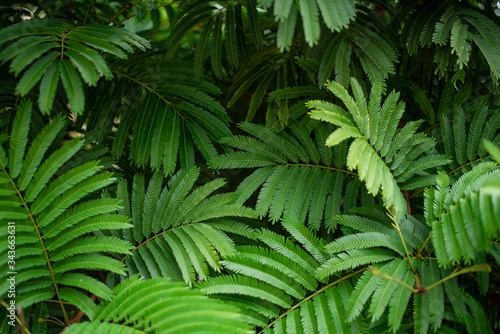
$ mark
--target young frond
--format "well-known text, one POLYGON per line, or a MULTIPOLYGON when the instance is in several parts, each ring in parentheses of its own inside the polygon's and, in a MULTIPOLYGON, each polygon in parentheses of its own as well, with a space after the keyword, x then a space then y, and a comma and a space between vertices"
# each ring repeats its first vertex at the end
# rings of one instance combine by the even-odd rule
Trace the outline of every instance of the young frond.
MULTIPOLYGON (((317 290, 318 281, 312 274, 309 269, 318 268, 319 263, 315 263, 311 256, 297 245, 264 229, 258 237, 272 249, 265 247, 248 246, 238 247, 239 253, 223 262, 224 267, 230 271, 229 275, 211 278, 200 284, 201 291, 211 295, 222 296, 230 303, 237 305, 245 309, 255 310, 265 317, 265 327, 274 332, 280 332, 292 328, 308 332, 314 329, 328 332, 333 326, 348 333, 355 333, 357 328, 361 330, 367 326, 364 320, 359 319, 351 324, 345 322, 345 310, 348 305, 348 299, 352 292, 352 287, 349 282, 343 282, 338 285, 317 290), (281 316, 273 310, 277 305, 284 310, 281 316), (256 308, 254 299, 260 300, 259 308, 256 308), (309 257, 307 267, 302 263, 309 257)), ((292 222, 289 218, 282 220, 283 226, 289 230, 295 225, 301 232, 302 236, 310 235, 306 239, 299 237, 296 232, 290 232, 307 250, 310 246, 311 230, 292 222)))
POLYGON ((351 137, 357 138, 350 145, 347 157, 347 166, 351 169, 357 169, 360 179, 366 182, 366 186, 370 194, 378 195, 380 188, 387 208, 391 207, 397 212, 403 212, 406 208, 398 183, 403 183, 415 175, 446 164, 450 162, 445 155, 423 155, 436 143, 424 136, 412 136, 420 123, 416 122, 410 124, 401 129, 396 129, 404 110, 404 105, 398 103, 399 94, 391 92, 381 106, 382 87, 380 83, 374 83, 368 105, 364 93, 356 78, 351 78, 351 85, 354 96, 351 96, 345 88, 334 82, 330 83, 328 87, 346 106, 355 123, 350 122, 342 109, 324 104, 327 109, 322 108, 320 103, 308 103, 309 108, 318 108, 310 113, 312 118, 330 122, 340 127, 331 134, 326 141, 326 145, 336 145, 351 137))

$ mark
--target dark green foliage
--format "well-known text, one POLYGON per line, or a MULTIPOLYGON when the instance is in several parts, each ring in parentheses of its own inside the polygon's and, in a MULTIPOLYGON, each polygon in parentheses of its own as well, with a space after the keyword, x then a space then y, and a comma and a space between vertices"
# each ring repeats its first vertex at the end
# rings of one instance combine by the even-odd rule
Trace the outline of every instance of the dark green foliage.
POLYGON ((84 109, 84 94, 81 78, 87 85, 95 86, 99 78, 103 76, 109 79, 113 76, 103 57, 98 52, 105 52, 120 58, 128 58, 125 52, 133 52, 133 46, 139 48, 143 51, 151 45, 148 41, 136 35, 115 27, 107 27, 100 25, 90 25, 79 27, 75 27, 67 21, 47 19, 43 20, 31 20, 18 23, 1 30, 0 43, 16 40, 0 53, 0 61, 4 62, 12 60, 9 70, 17 76, 28 66, 16 87, 16 94, 24 96, 36 85, 38 81, 42 80, 39 102, 40 110, 45 113, 49 112, 52 108, 55 93, 60 76, 73 111, 77 114, 82 113, 84 109), (77 68, 80 74, 76 72, 77 68))

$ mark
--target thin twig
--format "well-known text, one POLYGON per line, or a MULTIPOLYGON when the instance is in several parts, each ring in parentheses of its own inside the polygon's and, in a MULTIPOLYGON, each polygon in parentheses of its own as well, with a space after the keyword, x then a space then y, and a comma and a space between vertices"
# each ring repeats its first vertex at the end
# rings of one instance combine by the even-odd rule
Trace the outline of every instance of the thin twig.
POLYGON ((131 0, 127 0, 125 4, 106 22, 106 25, 109 25, 125 11, 131 9, 143 1, 144 0, 139 0, 133 3, 132 4, 131 0))

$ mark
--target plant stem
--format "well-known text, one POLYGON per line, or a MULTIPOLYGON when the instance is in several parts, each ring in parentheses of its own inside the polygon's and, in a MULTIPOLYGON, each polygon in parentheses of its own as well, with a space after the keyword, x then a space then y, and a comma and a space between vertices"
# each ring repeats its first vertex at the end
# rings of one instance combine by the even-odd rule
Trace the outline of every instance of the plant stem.
POLYGON ((177 109, 173 106, 171 102, 167 100, 164 96, 159 93, 153 88, 152 88, 145 83, 144 83, 137 79, 129 75, 114 69, 111 69, 112 72, 118 75, 122 76, 135 83, 141 86, 147 90, 155 95, 167 104, 174 110, 175 110, 182 119, 185 119, 185 116, 177 109))
POLYGON ((370 273, 371 273, 376 276, 392 281, 400 285, 409 290, 415 294, 416 294, 420 291, 410 286, 406 283, 394 277, 387 274, 380 272, 379 268, 371 267, 373 268, 369 268, 370 273))
POLYGON ((273 321, 270 323, 261 331, 257 334, 260 334, 264 333, 264 329, 266 328, 270 328, 273 326, 275 322, 280 320, 286 316, 289 312, 294 310, 304 303, 310 300, 314 297, 318 295, 328 288, 337 284, 347 279, 357 275, 366 270, 368 268, 362 268, 339 279, 327 285, 306 298, 302 300, 298 303, 296 304, 278 317, 273 321))
POLYGON ((491 155, 486 155, 486 156, 479 158, 473 161, 471 161, 458 167, 451 171, 446 174, 448 175, 453 174, 457 171, 467 166, 479 161, 483 160, 487 158, 491 158, 491 155))
POLYGON ((468 273, 481 271, 486 272, 491 272, 491 268, 490 265, 486 264, 478 264, 480 265, 475 265, 459 270, 455 270, 453 273, 437 282, 426 289, 430 290, 434 288, 448 280, 460 275, 468 273))
POLYGON ((389 215, 392 220, 393 220, 394 224, 393 224, 398 232, 404 247, 406 255, 408 259, 411 269, 413 272, 415 276, 416 285, 417 287, 417 291, 422 287, 420 279, 418 275, 418 273, 414 267, 409 253, 403 236, 402 235, 399 224, 396 217, 394 217, 391 215, 389 215))
MULTIPOLYGON (((32 334, 31 333, 25 326, 21 320, 16 314, 15 317, 15 318, 17 322, 21 327, 21 330, 25 332, 24 333, 28 334, 32 334)), ((8 309, 8 306, 6 302, 2 299, 0 299, 0 305, 8 309)))
POLYGON ((133 3, 131 3, 131 0, 127 0, 125 4, 104 24, 109 25, 125 11, 130 9, 134 7, 138 4, 144 0, 139 0, 133 3))
POLYGON ((430 240, 431 238, 431 233, 429 233, 429 234, 425 241, 419 250, 417 254, 417 256, 421 254, 424 249, 426 245, 430 240))

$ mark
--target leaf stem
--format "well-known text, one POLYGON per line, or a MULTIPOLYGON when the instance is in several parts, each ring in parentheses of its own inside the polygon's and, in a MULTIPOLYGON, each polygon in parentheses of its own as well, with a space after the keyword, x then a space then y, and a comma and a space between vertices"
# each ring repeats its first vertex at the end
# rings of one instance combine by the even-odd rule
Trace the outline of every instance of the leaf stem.
POLYGON ((264 329, 269 328, 273 326, 275 322, 285 317, 289 312, 294 310, 304 303, 310 300, 314 297, 318 295, 327 289, 343 281, 359 274, 363 272, 369 268, 362 268, 343 277, 327 285, 319 290, 316 291, 312 294, 306 298, 305 298, 298 303, 293 306, 270 323, 257 334, 261 334, 264 333, 264 329))
POLYGON ((375 267, 372 267, 368 270, 374 275, 392 281, 400 285, 409 290, 415 294, 416 294, 420 291, 410 286, 406 283, 396 278, 385 273, 382 273, 379 269, 375 267))
POLYGON ((41 244, 42 248, 45 258, 51 277, 52 282, 54 286, 58 300, 62 310, 65 321, 66 323, 70 322, 68 316, 64 307, 63 301, 61 299, 59 295, 59 291, 54 272, 50 261, 51 261, 44 243, 40 232, 32 214, 26 203, 23 196, 20 192, 14 181, 7 172, 5 168, 1 167, 2 170, 8 178, 10 182, 21 202, 28 214, 29 218, 33 225, 38 237, 39 243, 41 244))
MULTIPOLYGON (((21 320, 16 313, 15 318, 16 320, 21 327, 23 332, 27 334, 31 334, 31 333, 25 326, 21 320)), ((8 309, 8 306, 6 302, 2 299, 0 299, 0 305, 8 309)))
POLYGON ((396 217, 395 217, 390 214, 389 216, 394 223, 393 225, 396 229, 397 230, 403 244, 405 251, 407 257, 411 268, 415 276, 416 285, 417 287, 417 292, 422 287, 420 279, 411 259, 410 255, 407 248, 406 243, 402 234, 401 231, 399 224, 396 217))
POLYGON ((111 69, 112 72, 118 75, 122 76, 135 83, 141 86, 156 96, 167 104, 177 112, 179 116, 183 119, 185 119, 185 116, 177 109, 173 106, 171 102, 167 100, 164 96, 159 93, 153 88, 129 75, 114 69, 111 69))
POLYGON ((447 175, 453 174, 457 171, 465 167, 474 163, 482 160, 487 158, 491 158, 491 155, 486 155, 486 156, 479 158, 473 161, 471 161, 458 167, 447 173, 447 175))
POLYGON ((431 238, 431 233, 429 233, 429 234, 425 241, 419 250, 417 254, 417 256, 421 254, 424 249, 426 245, 430 240, 431 238))
POLYGON ((452 273, 448 276, 435 283, 427 288, 427 290, 430 290, 445 282, 446 281, 451 279, 457 276, 468 273, 481 271, 483 272, 487 272, 487 273, 491 272, 491 268, 490 265, 486 264, 478 264, 480 265, 475 265, 458 270, 458 268, 452 273))
POLYGON ((290 166, 300 166, 313 167, 327 169, 343 173, 350 175, 357 176, 357 173, 348 171, 343 169, 329 166, 325 166, 317 165, 306 163, 287 163, 283 165, 290 166))

